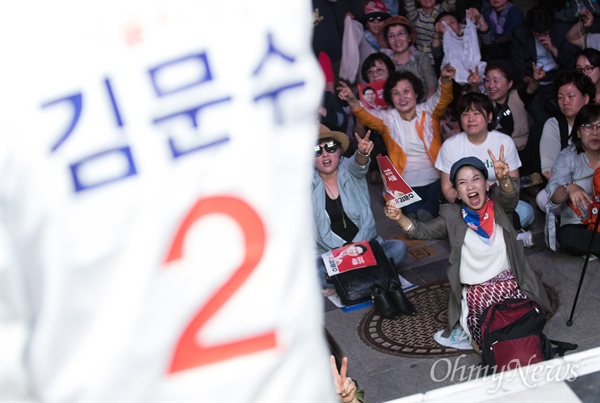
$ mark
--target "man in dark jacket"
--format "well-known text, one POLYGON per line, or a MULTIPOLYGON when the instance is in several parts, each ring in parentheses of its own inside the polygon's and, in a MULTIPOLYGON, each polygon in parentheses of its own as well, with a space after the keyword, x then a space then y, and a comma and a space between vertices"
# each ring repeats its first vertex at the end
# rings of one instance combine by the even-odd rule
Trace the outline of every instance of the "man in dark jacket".
POLYGON ((552 97, 553 91, 552 83, 561 72, 573 68, 577 50, 566 38, 566 33, 569 29, 569 25, 554 18, 550 10, 544 6, 534 6, 527 12, 526 24, 514 30, 511 48, 511 55, 513 63, 518 67, 521 79, 525 85, 530 81, 533 74, 532 62, 538 67, 543 66, 546 74, 544 80, 540 82, 540 87, 533 98, 528 110, 536 123, 543 124, 552 114, 545 108, 547 100, 552 97))

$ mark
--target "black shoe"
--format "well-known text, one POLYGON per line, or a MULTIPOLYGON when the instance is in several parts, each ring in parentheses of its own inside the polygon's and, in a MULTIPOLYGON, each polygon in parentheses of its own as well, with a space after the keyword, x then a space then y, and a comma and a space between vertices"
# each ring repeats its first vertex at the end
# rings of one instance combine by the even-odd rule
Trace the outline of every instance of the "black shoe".
POLYGON ((382 316, 387 319, 397 319, 400 314, 397 309, 386 290, 378 284, 373 284, 371 287, 371 297, 375 307, 376 311, 382 316))
POLYGON ((393 279, 389 281, 388 293, 395 306, 401 314, 405 315, 412 316, 416 315, 416 310, 414 306, 406 296, 403 291, 401 285, 397 279, 393 279))

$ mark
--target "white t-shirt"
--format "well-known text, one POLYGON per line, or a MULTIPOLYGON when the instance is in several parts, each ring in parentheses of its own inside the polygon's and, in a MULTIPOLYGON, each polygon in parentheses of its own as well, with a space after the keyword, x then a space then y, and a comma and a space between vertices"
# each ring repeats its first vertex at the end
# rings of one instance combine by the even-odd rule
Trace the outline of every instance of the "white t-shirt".
POLYGON ((585 47, 592 48, 598 50, 600 50, 600 34, 598 33, 587 33, 585 37, 585 47))
POLYGON ((516 146, 513 139, 509 136, 503 133, 494 130, 489 132, 483 143, 477 145, 470 142, 465 132, 460 133, 449 138, 443 142, 434 167, 445 173, 450 173, 452 165, 461 158, 472 156, 479 158, 484 163, 488 170, 489 182, 495 182, 496 178, 493 163, 488 153, 488 148, 494 154, 495 158, 499 158, 500 146, 504 145, 504 161, 508 164, 510 171, 520 168, 522 164, 519 158, 516 146))
POLYGON ((311 48, 311 2, 269 2, 269 13, 252 2, 123 1, 5 2, 0 15, 0 104, 1 240, 1 401, 109 402, 206 401, 336 401, 324 338, 322 300, 314 267, 310 186, 323 78, 311 48), (215 35, 225 24, 235 28, 241 35, 215 35), (281 197, 281 184, 286 185, 284 204, 281 197))
POLYGON ((427 151, 423 142, 419 137, 415 127, 416 118, 410 121, 399 119, 398 122, 401 128, 401 132, 404 137, 406 146, 404 150, 406 154, 407 161, 411 162, 406 164, 404 172, 402 174, 403 179, 412 187, 426 186, 434 182, 439 179, 439 175, 428 155, 427 151))

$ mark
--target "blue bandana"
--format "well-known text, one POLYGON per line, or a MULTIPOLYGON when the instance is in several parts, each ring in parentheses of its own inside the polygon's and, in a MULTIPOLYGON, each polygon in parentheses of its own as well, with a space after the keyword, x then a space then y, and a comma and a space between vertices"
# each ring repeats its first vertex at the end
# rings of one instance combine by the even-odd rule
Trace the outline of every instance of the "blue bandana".
POLYGON ((462 213, 463 219, 468 227, 475 231, 486 244, 491 245, 491 239, 494 229, 494 206, 493 201, 487 199, 483 208, 478 211, 473 211, 466 207, 464 203, 462 205, 462 213))

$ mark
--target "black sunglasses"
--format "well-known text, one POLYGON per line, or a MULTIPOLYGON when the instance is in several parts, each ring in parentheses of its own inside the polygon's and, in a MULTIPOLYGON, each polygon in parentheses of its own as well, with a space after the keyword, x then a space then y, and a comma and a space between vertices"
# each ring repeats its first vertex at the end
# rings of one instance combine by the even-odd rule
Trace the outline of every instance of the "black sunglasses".
POLYGON ((314 150, 316 154, 316 157, 320 157, 322 155, 323 149, 328 153, 330 154, 336 152, 338 147, 338 143, 334 141, 331 141, 326 143, 326 144, 322 146, 318 145, 315 146, 314 150))
POLYGON ((378 21, 382 21, 385 19, 381 16, 378 16, 374 17, 369 17, 368 20, 370 22, 372 22, 376 20, 378 21))

